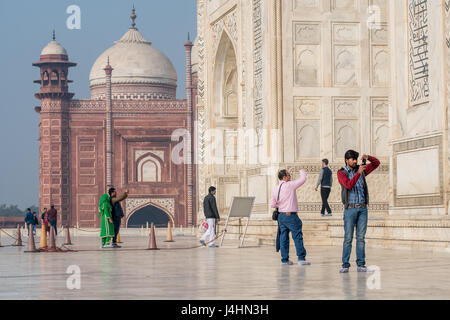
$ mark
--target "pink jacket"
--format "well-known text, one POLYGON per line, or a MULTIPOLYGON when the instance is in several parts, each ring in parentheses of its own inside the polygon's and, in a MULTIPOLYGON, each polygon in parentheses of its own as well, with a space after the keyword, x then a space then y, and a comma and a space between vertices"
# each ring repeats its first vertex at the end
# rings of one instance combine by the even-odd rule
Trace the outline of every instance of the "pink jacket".
POLYGON ((297 197, 296 190, 306 182, 307 175, 304 170, 300 170, 300 175, 299 179, 287 182, 281 181, 278 186, 274 188, 272 192, 271 203, 271 208, 278 208, 280 213, 281 212, 287 213, 292 212, 298 212, 298 202, 297 197), (279 199, 277 202, 278 193, 279 189, 282 184, 279 199))

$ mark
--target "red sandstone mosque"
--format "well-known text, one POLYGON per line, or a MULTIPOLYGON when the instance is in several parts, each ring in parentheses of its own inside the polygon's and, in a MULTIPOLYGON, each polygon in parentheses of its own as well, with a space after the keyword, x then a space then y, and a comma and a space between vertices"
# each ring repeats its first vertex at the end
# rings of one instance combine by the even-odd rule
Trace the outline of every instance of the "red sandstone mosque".
POLYGON ((170 221, 176 226, 188 226, 196 224, 196 195, 195 166, 188 164, 175 164, 171 159, 174 148, 184 140, 191 148, 185 148, 193 159, 192 139, 188 137, 172 140, 172 134, 177 128, 193 134, 194 105, 197 89, 197 73, 191 59, 193 44, 188 40, 184 45, 186 53, 186 100, 176 100, 177 74, 170 60, 142 36, 135 24, 136 15, 133 9, 131 26, 121 39, 99 56, 93 65, 90 74, 91 100, 72 100, 74 94, 69 92, 69 68, 77 66, 75 62, 70 62, 66 50, 56 41, 53 33, 53 40, 41 51, 40 60, 32 65, 40 68, 40 79, 33 82, 40 84, 40 92, 35 94, 42 104, 34 109, 40 114, 39 133, 40 154, 39 173, 39 210, 54 204, 58 212, 58 224, 82 227, 99 227, 98 202, 100 197, 111 185, 120 193, 129 188, 129 196, 122 204, 125 216, 123 220, 123 226, 139 226, 144 221, 153 221, 162 225, 170 221))

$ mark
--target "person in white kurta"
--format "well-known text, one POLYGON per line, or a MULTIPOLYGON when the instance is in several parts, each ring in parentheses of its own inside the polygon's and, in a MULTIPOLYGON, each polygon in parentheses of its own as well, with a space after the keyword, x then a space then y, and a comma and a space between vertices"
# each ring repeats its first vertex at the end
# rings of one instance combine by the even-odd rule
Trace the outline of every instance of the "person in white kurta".
POLYGON ((215 231, 216 221, 220 221, 220 217, 217 209, 216 198, 215 200, 216 188, 211 186, 208 191, 209 191, 208 195, 204 199, 203 203, 205 219, 208 224, 208 228, 204 235, 200 238, 200 243, 205 246, 208 244, 209 247, 217 247, 214 242, 216 235, 215 231), (208 239, 208 243, 204 242, 208 239))

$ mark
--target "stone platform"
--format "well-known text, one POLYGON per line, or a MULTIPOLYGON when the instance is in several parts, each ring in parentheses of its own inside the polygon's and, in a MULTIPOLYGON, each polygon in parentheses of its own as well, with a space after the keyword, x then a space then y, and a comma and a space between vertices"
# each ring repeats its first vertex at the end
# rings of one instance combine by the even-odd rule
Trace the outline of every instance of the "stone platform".
MULTIPOLYGON (((406 249, 413 250, 417 248, 428 250, 444 252, 450 252, 450 217, 445 217, 429 215, 417 216, 391 216, 387 215, 381 216, 374 216, 369 213, 369 218, 366 236, 366 246, 371 247, 406 249)), ((319 213, 301 213, 300 217, 303 223, 304 240, 306 244, 327 246, 334 245, 342 246, 344 234, 343 213, 337 213, 330 217, 321 217, 319 213)), ((262 244, 274 245, 276 237, 277 222, 267 219, 252 219, 248 228, 246 238, 262 244)), ((244 233, 246 218, 240 221, 236 219, 230 220, 227 230, 229 237, 237 238, 244 233)), ((220 220, 219 230, 224 229, 225 221, 220 220)))
MULTIPOLYGON (((206 299, 450 299, 450 278, 446 275, 450 265, 449 254, 418 249, 406 250, 367 248, 367 265, 379 267, 379 273, 369 274, 357 273, 354 264, 355 257, 353 252, 351 262, 353 266, 348 274, 339 274, 341 246, 321 246, 305 245, 312 266, 280 266, 280 253, 275 253, 274 246, 260 245, 253 241, 246 241, 243 248, 236 248, 238 240, 226 237, 222 248, 176 249, 194 247, 198 244, 198 238, 184 230, 184 235, 177 229, 174 233, 174 243, 164 242, 164 230, 157 230, 157 245, 162 250, 146 251, 148 235, 140 235, 138 230, 123 230, 121 249, 99 249, 100 239, 92 233, 72 237, 73 248, 81 251, 64 253, 25 253, 27 237, 23 238, 25 247, 0 247, 0 299, 187 299, 191 300, 206 299), (66 283, 70 276, 67 272, 69 266, 78 266, 80 270, 81 288, 69 290, 66 283)), ((62 231, 56 240, 58 246, 64 241, 62 231)), ((6 245, 12 242, 2 234, 2 244, 6 245)), ((295 248, 291 245, 291 259, 295 261, 295 248)))

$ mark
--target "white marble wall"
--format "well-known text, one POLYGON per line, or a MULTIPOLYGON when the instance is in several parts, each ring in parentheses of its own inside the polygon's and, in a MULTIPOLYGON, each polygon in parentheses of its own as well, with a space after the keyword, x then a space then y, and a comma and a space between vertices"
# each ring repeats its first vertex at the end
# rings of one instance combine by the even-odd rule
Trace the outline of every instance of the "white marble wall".
POLYGON ((446 32, 448 32, 448 1, 443 0, 421 1, 390 1, 392 26, 390 46, 393 53, 392 58, 391 77, 394 81, 392 87, 392 100, 390 114, 392 149, 391 185, 393 190, 390 206, 391 214, 403 214, 412 213, 423 214, 432 213, 440 215, 448 215, 448 135, 447 131, 448 125, 447 108, 449 96, 447 91, 449 78, 446 72, 448 60, 442 53, 448 51, 446 32))
MULTIPOLYGON (((280 138, 272 153, 261 146, 257 153, 269 159, 267 163, 254 164, 248 162, 253 153, 248 145, 244 153, 245 165, 232 164, 234 152, 225 151, 226 166, 202 165, 199 169, 200 198, 204 195, 206 184, 200 182, 220 183, 224 196, 219 199, 219 205, 225 209, 232 194, 256 195, 255 212, 266 217, 270 216, 269 198, 272 187, 277 183, 275 173, 278 168, 291 168, 297 176, 299 167, 308 167, 309 179, 298 195, 303 211, 316 211, 321 197, 312 190, 320 168, 320 160, 325 157, 331 161, 334 172, 342 166, 344 152, 350 148, 379 157, 384 164, 370 180, 374 204, 381 211, 387 211, 390 189, 385 187, 388 183, 390 125, 389 121, 390 87, 389 9, 387 0, 198 0, 198 34, 200 38, 199 59, 199 114, 202 129, 226 127, 228 122, 211 112, 219 107, 214 99, 214 87, 220 86, 214 78, 216 53, 222 32, 227 32, 235 51, 238 82, 238 118, 225 133, 225 150, 232 150, 233 130, 256 128, 256 144, 280 138)), ((336 184, 330 199, 335 207, 341 209, 339 188, 336 184)), ((200 144, 200 154, 206 158, 210 156, 200 144)))

